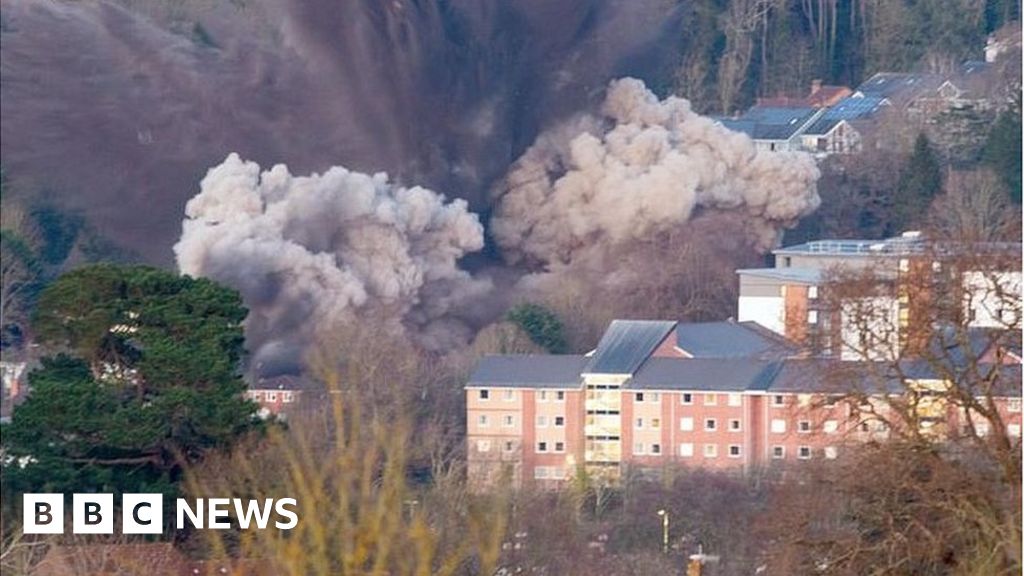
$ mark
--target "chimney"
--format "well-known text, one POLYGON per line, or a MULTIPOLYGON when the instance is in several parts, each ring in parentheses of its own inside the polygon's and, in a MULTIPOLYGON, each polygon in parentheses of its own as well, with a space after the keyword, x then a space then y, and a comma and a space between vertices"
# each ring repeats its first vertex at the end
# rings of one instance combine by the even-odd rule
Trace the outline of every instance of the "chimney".
POLYGON ((811 95, 815 94, 821 89, 822 83, 822 79, 813 79, 811 83, 811 95))

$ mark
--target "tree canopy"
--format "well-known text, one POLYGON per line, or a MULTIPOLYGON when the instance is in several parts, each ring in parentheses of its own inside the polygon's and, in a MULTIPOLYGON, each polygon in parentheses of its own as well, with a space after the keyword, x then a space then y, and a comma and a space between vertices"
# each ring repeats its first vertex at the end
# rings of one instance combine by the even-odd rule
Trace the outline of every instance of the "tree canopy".
POLYGON ((514 307, 507 312, 506 319, 520 327, 529 337, 533 342, 550 353, 557 354, 565 353, 568 348, 563 331, 562 323, 553 312, 539 305, 530 303, 525 303, 514 307))
POLYGON ((201 459, 208 451, 232 445, 239 437, 259 426, 254 404, 244 398, 245 385, 239 371, 243 350, 242 321, 247 313, 237 293, 207 280, 184 277, 153 268, 137 266, 95 265, 63 275, 43 292, 33 321, 39 341, 63 353, 43 359, 42 366, 30 374, 31 394, 16 410, 3 436, 4 451, 14 459, 3 472, 16 489, 82 490, 172 490, 184 464, 201 459))

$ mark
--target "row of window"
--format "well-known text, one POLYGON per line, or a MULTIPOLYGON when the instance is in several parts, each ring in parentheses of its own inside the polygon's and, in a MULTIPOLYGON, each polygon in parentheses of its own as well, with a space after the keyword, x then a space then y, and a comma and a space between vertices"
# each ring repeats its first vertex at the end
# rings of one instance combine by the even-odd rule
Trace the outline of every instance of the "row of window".
MULTIPOLYGON (((552 391, 542 390, 537 393, 537 400, 541 402, 545 402, 553 400, 561 402, 565 400, 565 391, 552 391)), ((502 401, 515 401, 515 391, 511 389, 502 389, 502 401)), ((484 401, 490 400, 491 396, 489 389, 479 389, 478 394, 479 400, 484 401)))
MULTIPOLYGON (((550 417, 546 415, 537 415, 536 420, 536 427, 565 427, 565 416, 550 417)), ((661 418, 641 418, 635 418, 635 429, 661 429, 661 418)), ((787 421, 783 419, 772 419, 770 425, 770 432, 778 434, 783 434, 787 432, 787 421)), ((839 425, 837 420, 828 420, 822 423, 822 431, 827 434, 834 434, 838 432, 839 425)), ((805 434, 815 431, 811 420, 799 420, 797 424, 797 432, 805 434)), ((692 431, 696 428, 693 417, 682 417, 678 428, 682 431, 692 431)), ((705 418, 703 430, 713 432, 719 430, 717 418, 705 418)), ((727 431, 738 432, 742 431, 742 424, 740 419, 729 419, 727 431)), ((515 417, 511 415, 503 415, 502 420, 502 427, 515 427, 515 417)), ((490 417, 486 414, 480 414, 478 418, 478 427, 490 427, 490 417)), ((864 432, 870 432, 869 422, 862 422, 859 429, 864 432)), ((885 431, 884 423, 876 421, 876 431, 885 431)), ((290 396, 285 402, 291 402, 290 396)))
MULTIPOLYGON (((553 442, 541 441, 537 443, 536 450, 537 453, 565 453, 565 443, 561 441, 553 442)), ((477 440, 476 447, 478 452, 490 452, 491 448, 491 440, 477 440)), ((506 441, 503 446, 504 452, 509 453, 515 451, 515 443, 511 441, 506 441)))
POLYGON ((276 391, 265 392, 255 391, 250 391, 248 396, 255 401, 278 402, 279 397, 282 403, 290 403, 294 401, 294 396, 293 392, 289 391, 276 392, 276 391))
MULTIPOLYGON (((491 440, 477 440, 476 447, 478 452, 490 452, 491 448, 491 440)), ((510 454, 516 450, 516 444, 512 441, 505 441, 503 444, 503 451, 510 454)))
MULTIPOLYGON (((557 416, 551 417, 544 415, 538 415, 536 419, 536 427, 547 427, 551 425, 555 427, 565 427, 565 416, 557 416)), ((510 414, 502 416, 502 427, 515 427, 515 416, 510 414)), ((478 427, 490 427, 490 416, 486 414, 482 414, 478 416, 478 427)))

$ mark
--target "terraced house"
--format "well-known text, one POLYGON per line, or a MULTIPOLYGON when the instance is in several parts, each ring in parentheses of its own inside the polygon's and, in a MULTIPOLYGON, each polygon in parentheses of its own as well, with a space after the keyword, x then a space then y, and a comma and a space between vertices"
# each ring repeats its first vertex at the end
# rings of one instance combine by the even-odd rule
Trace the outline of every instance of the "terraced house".
MULTIPOLYGON (((837 359, 811 358, 787 340, 753 322, 680 323, 669 321, 637 321, 613 320, 594 351, 586 355, 544 355, 490 356, 481 360, 466 387, 468 418, 468 464, 471 481, 483 487, 506 476, 516 487, 531 483, 554 489, 581 472, 613 483, 628 472, 654 473, 668 466, 692 466, 741 472, 774 465, 837 458, 852 443, 888 438, 895 418, 887 418, 891 397, 913 395, 921 417, 917 422, 930 434, 956 434, 965 424, 962 414, 941 399, 945 378, 925 363, 844 362, 837 359)), ((1020 365, 991 365, 995 386, 987 389, 1005 424, 1001 433, 1020 438, 1020 365)))

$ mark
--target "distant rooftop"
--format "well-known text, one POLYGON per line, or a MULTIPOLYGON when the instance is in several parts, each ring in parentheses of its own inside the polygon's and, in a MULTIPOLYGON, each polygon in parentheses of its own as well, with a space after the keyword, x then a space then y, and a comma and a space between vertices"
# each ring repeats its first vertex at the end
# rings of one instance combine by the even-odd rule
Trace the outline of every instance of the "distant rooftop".
POLYGON ((704 358, 684 359, 680 358, 654 357, 648 360, 634 377, 624 385, 626 389, 642 390, 724 391, 739 392, 749 390, 761 390, 766 389, 781 366, 780 362, 769 362, 746 358, 742 359, 738 358, 723 363, 720 359, 704 358))
POLYGON ((592 357, 583 372, 587 374, 607 374, 626 375, 635 373, 640 366, 675 327, 677 322, 670 321, 613 320, 602 337, 592 357))
MULTIPOLYGON (((777 255, 804 255, 813 254, 835 256, 898 256, 924 253, 929 250, 944 249, 935 243, 930 243, 923 238, 920 232, 910 230, 897 237, 878 240, 858 240, 852 239, 818 240, 777 249, 772 252, 777 255)), ((1019 250, 1021 245, 1017 243, 985 243, 972 246, 971 249, 1002 250, 1019 250)))
POLYGON ((778 268, 738 269, 736 273, 743 276, 752 276, 777 280, 787 282, 792 282, 813 285, 820 284, 823 277, 823 270, 819 268, 803 268, 784 267, 778 268))
POLYGON ((942 80, 940 76, 929 74, 903 73, 877 73, 857 87, 857 93, 867 96, 876 96, 886 98, 899 98, 904 96, 911 95, 930 88, 936 88, 940 85, 942 80))
POLYGON ((790 107, 754 106, 741 116, 737 118, 717 118, 718 122, 730 130, 744 133, 756 140, 787 140, 809 121, 820 110, 809 106, 790 107))
POLYGON ((841 121, 855 120, 868 117, 880 110, 886 103, 884 98, 877 96, 849 96, 830 108, 808 127, 804 134, 813 135, 826 134, 841 121))

